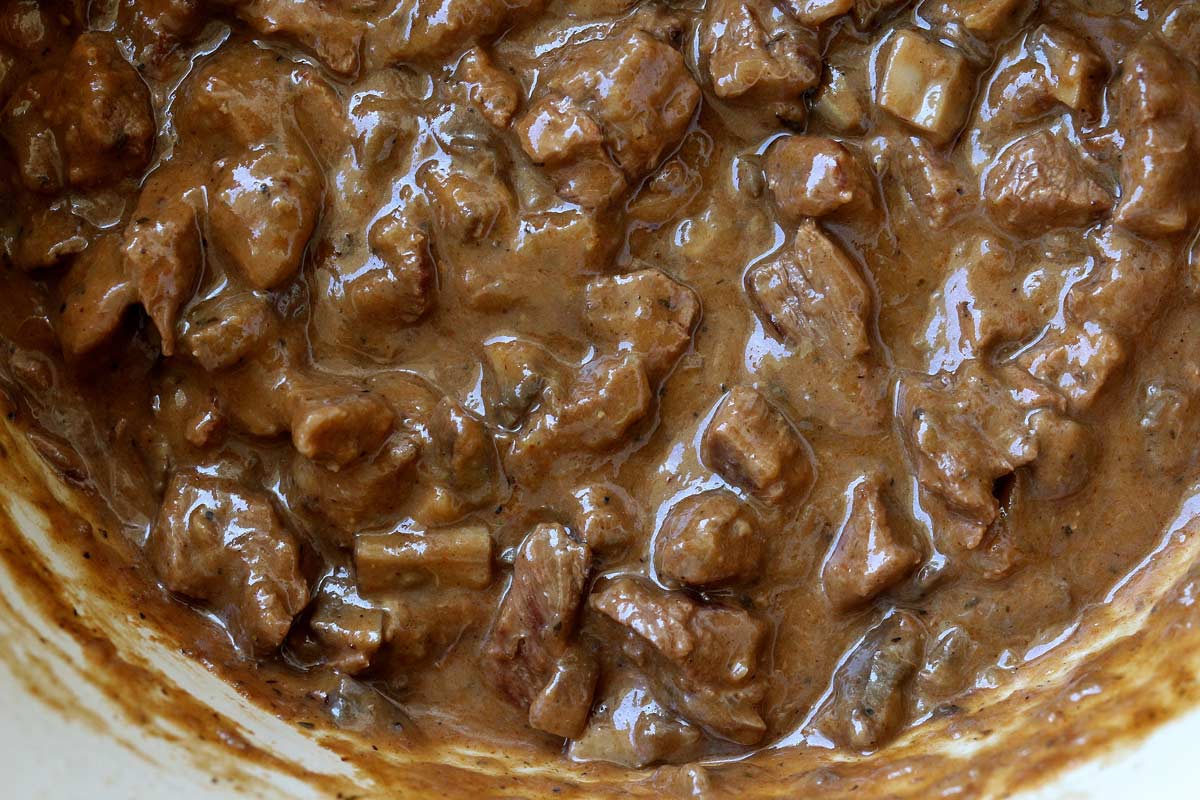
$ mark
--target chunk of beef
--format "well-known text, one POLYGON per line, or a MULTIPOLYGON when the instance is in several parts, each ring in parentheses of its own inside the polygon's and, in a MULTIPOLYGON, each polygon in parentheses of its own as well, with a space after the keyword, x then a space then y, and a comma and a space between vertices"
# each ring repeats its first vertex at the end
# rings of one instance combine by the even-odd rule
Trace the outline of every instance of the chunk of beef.
POLYGON ((415 467, 420 454, 420 444, 416 437, 406 432, 398 432, 389 437, 377 453, 333 472, 298 454, 293 460, 287 491, 295 508, 305 511, 328 523, 330 528, 324 532, 338 546, 347 546, 353 534, 364 528, 374 527, 391 521, 399 511, 416 479, 415 467))
POLYGON ((857 83, 845 68, 827 64, 825 82, 813 96, 812 107, 814 117, 836 131, 848 134, 860 133, 865 129, 867 116, 857 83))
POLYGON ((657 590, 637 579, 624 577, 612 581, 591 596, 590 607, 626 628, 637 641, 646 643, 651 650, 639 659, 652 668, 668 702, 682 715, 717 736, 743 744, 753 744, 761 739, 766 727, 757 709, 762 696, 754 680, 768 633, 765 624, 740 608, 703 604, 682 593, 657 590))
MULTIPOLYGON (((555 679, 558 662, 568 651, 574 634, 583 593, 591 564, 590 548, 571 538, 563 526, 543 523, 532 530, 520 547, 513 569, 512 581, 502 602, 485 646, 484 654, 495 666, 494 679, 508 697, 520 706, 530 706, 555 679)), ((576 697, 591 707, 590 693, 586 698, 576 697)))
POLYGON ((1128 351, 1121 340, 1095 323, 1068 322, 1064 326, 1051 328, 1042 339, 1019 355, 1016 362, 1034 377, 1061 394, 1072 411, 1077 413, 1089 407, 1109 380, 1125 363, 1128 351))
POLYGON ((1050 409, 1042 409, 1031 415, 1030 426, 1038 445, 1039 458, 1027 468, 1032 482, 1031 492, 1035 498, 1055 500, 1073 495, 1085 485, 1091 476, 1096 454, 1087 427, 1050 409))
POLYGON ((974 86, 973 77, 966 59, 957 51, 931 40, 921 33, 910 30, 902 30, 893 35, 887 47, 878 92, 879 106, 923 133, 936 143, 948 142, 957 133, 965 118, 974 86))
POLYGON ((940 498, 956 512, 977 525, 965 545, 976 547, 984 529, 996 518, 1000 506, 993 492, 994 481, 1035 460, 1038 446, 1025 421, 1025 410, 1012 396, 1026 389, 1018 383, 1010 388, 969 363, 957 372, 931 376, 907 376, 901 379, 897 394, 897 418, 920 486, 940 498))
POLYGON ((616 680, 595 708, 582 735, 571 743, 567 753, 575 761, 607 761, 636 770, 660 761, 681 762, 691 759, 701 738, 701 732, 689 723, 679 718, 658 701, 644 680, 632 675, 625 674, 616 680))
POLYGON ((1107 226, 1090 240, 1095 265, 1088 277, 1071 288, 1066 300, 1067 320, 1048 329, 1042 339, 1019 354, 1016 363, 1063 396, 1074 413, 1088 408, 1107 381, 1123 364, 1128 354, 1127 341, 1138 335, 1149 322, 1178 280, 1178 267, 1159 247, 1129 234, 1114 226, 1107 226))
POLYGON ((366 669, 382 645, 385 619, 384 610, 359 596, 354 576, 343 566, 323 580, 316 594, 308 626, 321 654, 324 664, 352 676, 366 669))
POLYGON ((583 646, 573 645, 555 663, 551 679, 532 701, 529 710, 529 725, 539 730, 569 739, 581 735, 591 710, 594 692, 599 674, 599 667, 595 655, 583 646))
POLYGON ((1200 178, 1200 83, 1192 66, 1181 60, 1152 38, 1148 38, 1127 53, 1117 91, 1117 120, 1124 142, 1121 158, 1121 200, 1114 215, 1115 221, 1137 234, 1154 237, 1173 234, 1186 230, 1197 215, 1197 193, 1191 190, 1200 178))
POLYGON ((834 678, 834 694, 820 724, 839 743, 860 752, 876 750, 894 736, 910 717, 908 691, 913 676, 923 660, 924 630, 919 621, 907 612, 894 612, 869 632, 862 642, 851 654, 834 678))
POLYGON ((335 150, 352 137, 352 131, 341 125, 345 117, 341 100, 317 68, 278 56, 273 50, 246 44, 227 45, 219 49, 180 89, 174 117, 181 139, 202 142, 214 158, 244 155, 246 150, 274 143, 286 150, 300 151, 307 147, 326 163, 332 163, 340 153, 335 150))
POLYGON ((62 308, 56 329, 64 354, 68 359, 76 361, 94 352, 113 337, 120 327, 129 307, 136 303, 136 292, 126 273, 120 252, 119 237, 105 236, 92 242, 88 249, 76 260, 59 286, 62 308))
POLYGON ((585 289, 585 316, 590 332, 597 341, 639 353, 651 379, 656 380, 667 374, 690 343, 693 331, 700 318, 700 302, 695 292, 656 270, 644 270, 624 275, 593 279, 585 289))
POLYGON ((798 24, 770 0, 715 0, 707 5, 701 28, 701 48, 707 59, 707 68, 714 92, 719 99, 743 103, 767 110, 784 121, 801 124, 805 118, 803 95, 819 83, 821 72, 820 52, 815 32, 798 24))
POLYGON ((510 430, 517 430, 536 407, 547 387, 560 382, 558 374, 561 369, 552 355, 540 345, 528 340, 511 337, 499 337, 485 343, 483 348, 487 369, 484 386, 485 398, 490 417, 499 425, 510 430))
POLYGON ((987 41, 994 41, 1010 32, 1014 26, 1019 25, 1029 10, 1030 0, 948 0, 944 4, 947 17, 958 22, 973 35, 987 41))
POLYGON ((290 432, 292 404, 291 393, 297 373, 293 352, 295 347, 284 338, 265 341, 264 347, 233 368, 209 374, 209 378, 221 399, 221 403, 234 427, 247 435, 262 437, 276 437, 290 432))
POLYGON ((212 372, 234 366, 261 349, 267 339, 274 335, 278 322, 278 316, 268 297, 261 292, 236 292, 228 294, 223 293, 194 305, 187 313, 179 338, 180 349, 192 356, 205 370, 212 372))
POLYGON ((572 50, 555 72, 546 78, 545 95, 524 114, 516 128, 523 149, 535 163, 547 166, 563 197, 588 207, 605 207, 630 184, 646 176, 682 139, 698 105, 701 94, 678 51, 644 31, 635 29, 619 39, 588 43, 572 50))
POLYGON ((974 190, 957 165, 939 153, 925 141, 918 139, 901 139, 888 149, 889 164, 912 203, 933 226, 943 229, 961 215, 974 208, 974 190))
POLYGON ((55 266, 66 258, 83 252, 88 246, 87 230, 83 221, 72 212, 69 201, 58 201, 46 206, 32 203, 22 216, 13 257, 16 264, 21 270, 34 271, 55 266))
POLYGON ((805 346, 829 352, 831 360, 850 359, 866 354, 870 348, 867 318, 870 307, 870 295, 857 267, 841 247, 812 220, 800 224, 792 244, 779 257, 756 265, 747 275, 748 290, 758 307, 779 336, 793 346, 805 346))
POLYGON ((61 128, 63 152, 67 162, 67 177, 72 186, 91 187, 139 175, 149 162, 153 151, 156 128, 148 89, 134 68, 124 59, 111 36, 103 33, 84 33, 76 41, 63 64, 58 102, 49 116, 61 128))
POLYGON ((1086 165, 1079 151, 1062 138, 1044 130, 1018 139, 1005 148, 986 175, 983 196, 992 217, 1001 225, 1024 234, 1033 234, 1059 227, 1084 227, 1109 210, 1113 202, 1111 194, 1086 165))
POLYGON ((705 464, 730 483, 749 492, 768 504, 797 503, 805 497, 814 479, 814 466, 808 445, 783 414, 773 407, 760 393, 745 385, 733 389, 719 405, 703 435, 701 453, 705 464))
POLYGON ((491 583, 493 546, 490 530, 484 525, 469 525, 420 533, 398 532, 383 534, 360 534, 354 538, 354 556, 359 585, 368 593, 381 593, 406 589, 432 582, 442 585, 461 586, 478 589, 486 588, 491 583))
POLYGON ((641 531, 641 519, 633 498, 622 488, 615 484, 587 484, 572 492, 570 514, 572 528, 583 542, 596 554, 609 554, 620 552, 641 531))
POLYGON ((422 182, 429 194, 440 232, 465 242, 474 242, 487 239, 505 222, 516 214, 515 201, 507 184, 493 171, 485 168, 469 170, 436 166, 421 172, 422 182))
POLYGON ((322 0, 250 0, 241 2, 230 2, 238 15, 253 31, 268 36, 281 34, 293 38, 314 53, 327 68, 343 75, 351 75, 358 71, 365 23, 353 14, 355 4, 322 0))
POLYGON ((631 428, 646 416, 651 406, 652 390, 640 357, 635 354, 624 353, 597 357, 583 366, 557 408, 544 408, 515 446, 513 456, 523 469, 538 469, 550 466, 548 462, 561 455, 576 453, 581 450, 601 452, 622 442, 631 428))
POLYGON ((168 59, 180 46, 199 31, 204 21, 202 0, 121 0, 117 13, 118 27, 128 32, 132 43, 134 62, 143 65, 153 76, 162 77, 168 59))
POLYGON ((202 264, 201 237, 197 215, 201 182, 188 168, 168 165, 153 173, 147 180, 125 231, 124 254, 126 269, 137 291, 138 298, 159 334, 163 355, 171 355, 175 353, 176 331, 180 311, 193 294, 200 277, 202 264))
POLYGON ((882 480, 877 476, 861 476, 847 490, 847 515, 822 567, 821 578, 826 595, 834 609, 845 610, 864 604, 906 577, 920 560, 920 552, 893 531, 883 493, 882 480))
POLYGON ((987 358, 998 346, 1031 340, 1059 310, 1062 280, 1067 271, 1058 259, 1047 263, 1016 258, 1009 244, 1001 237, 979 236, 966 239, 955 246, 946 265, 947 278, 930 299, 930 312, 927 323, 914 341, 927 352, 926 366, 929 373, 952 372, 967 360, 987 358))
POLYGON ((828 138, 812 136, 788 136, 774 142, 767 152, 764 168, 769 188, 782 218, 793 225, 799 223, 806 217, 821 217, 842 212, 864 212, 873 206, 874 187, 866 170, 855 155, 843 144, 828 138))
POLYGON ((11 148, 22 183, 28 190, 49 195, 57 194, 63 187, 66 179, 66 164, 58 136, 48 115, 50 108, 57 98, 57 75, 53 72, 44 72, 33 76, 18 87, 7 101, 0 119, 0 132, 11 148))
POLYGON ((421 319, 433 305, 437 273, 430 248, 428 236, 399 209, 382 218, 372 226, 368 238, 371 255, 366 265, 342 284, 343 312, 355 327, 368 323, 374 325, 388 323, 392 326, 410 325, 421 319))
POLYGON ((454 77, 465 87, 467 97, 489 123, 500 129, 506 129, 511 124, 522 99, 521 88, 513 77, 493 63, 486 50, 480 47, 474 47, 467 51, 458 62, 454 77))
POLYGON ((395 4, 395 10, 368 31, 366 50, 368 62, 374 66, 411 61, 436 60, 477 42, 540 12, 546 0, 400 0, 395 4))
POLYGON ((418 79, 414 74, 395 69, 383 69, 370 74, 352 88, 347 104, 347 117, 350 122, 357 163, 360 167, 370 168, 387 162, 405 151, 406 146, 416 134, 418 125, 418 111, 422 89, 418 79))
POLYGON ((299 269, 302 256, 315 227, 321 201, 322 181, 314 166, 306 156, 281 147, 269 147, 240 161, 228 161, 218 166, 211 210, 211 221, 214 240, 222 247, 252 286, 259 289, 275 289, 290 281, 299 269))
POLYGON ((308 601, 308 590, 299 568, 299 547, 293 535, 282 523, 268 496, 229 479, 208 476, 198 472, 177 472, 172 476, 148 543, 148 555, 169 590, 211 604, 227 624, 240 646, 252 650, 273 650, 283 641, 295 617, 308 601))
POLYGON ((491 503, 501 492, 503 477, 500 472, 497 452, 491 435, 482 421, 467 412, 457 401, 445 397, 433 412, 428 422, 428 443, 422 465, 423 474, 431 485, 431 492, 417 517, 428 524, 447 523, 459 519, 470 511, 491 503))
POLYGON ((669 582, 703 588, 752 581, 758 574, 763 544, 752 510, 729 491, 715 490, 691 496, 673 506, 663 522, 656 541, 657 568, 660 576, 669 582))
POLYGON ((335 472, 362 457, 374 454, 392 430, 394 415, 386 402, 375 394, 337 385, 316 384, 293 391, 290 397, 292 441, 298 453, 335 472))

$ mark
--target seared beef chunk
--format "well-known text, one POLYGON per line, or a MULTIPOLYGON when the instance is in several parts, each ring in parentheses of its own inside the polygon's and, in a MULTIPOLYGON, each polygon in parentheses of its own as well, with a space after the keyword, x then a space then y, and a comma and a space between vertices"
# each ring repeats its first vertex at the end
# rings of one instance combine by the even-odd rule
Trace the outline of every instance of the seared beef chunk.
POLYGON ((518 550, 511 581, 486 644, 485 656, 495 667, 494 679, 511 701, 530 708, 530 724, 556 734, 570 737, 577 733, 590 708, 594 670, 584 653, 571 654, 572 649, 584 646, 573 641, 585 585, 591 565, 590 548, 572 539, 568 530, 561 525, 543 524, 532 530, 518 550))
POLYGON ((763 685, 756 679, 767 635, 766 625, 743 609, 726 606, 703 604, 682 593, 666 593, 633 578, 620 578, 605 585, 589 599, 591 607, 628 630, 630 655, 653 675, 666 700, 683 716, 713 734, 745 745, 759 742, 766 728, 759 711, 763 685))
POLYGON ((183 470, 172 476, 148 543, 148 555, 168 589, 211 605, 230 628, 240 646, 257 653, 275 649, 285 638, 294 618, 308 602, 308 589, 299 569, 299 546, 293 534, 284 526, 268 495, 242 487, 236 481, 183 470))
POLYGON ((713 586, 753 580, 757 575, 763 545, 752 510, 731 493, 722 489, 692 496, 673 506, 662 524, 657 541, 657 562, 660 576, 672 582, 699 587, 713 586))

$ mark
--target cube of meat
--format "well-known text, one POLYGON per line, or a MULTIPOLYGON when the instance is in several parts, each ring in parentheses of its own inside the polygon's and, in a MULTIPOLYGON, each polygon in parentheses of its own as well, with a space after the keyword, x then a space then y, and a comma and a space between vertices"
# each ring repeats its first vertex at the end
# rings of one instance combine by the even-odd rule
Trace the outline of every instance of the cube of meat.
POLYGON ((437 274, 427 235, 399 209, 382 218, 371 227, 368 237, 371 254, 367 264, 342 284, 343 310, 355 326, 368 321, 372 324, 390 323, 395 326, 411 325, 421 319, 433 305, 437 274))
POLYGON ((704 463, 731 484, 747 491, 764 502, 773 505, 786 503, 795 504, 804 499, 814 479, 814 467, 810 450, 806 442, 785 417, 760 394, 750 387, 740 386, 733 389, 719 405, 703 435, 701 453, 704 463))
POLYGON ((867 634, 862 643, 851 653, 835 676, 833 698, 820 718, 820 725, 838 743, 859 752, 875 751, 894 736, 910 717, 908 691, 913 677, 923 660, 925 634, 921 623, 907 612, 893 612, 867 634))
POLYGON ((58 201, 48 206, 34 205, 22 215, 13 259, 18 267, 28 272, 55 266, 68 257, 84 252, 88 245, 87 232, 83 220, 72 212, 69 201, 58 201))
POLYGON ((420 99, 423 89, 417 74, 395 69, 383 69, 370 74, 352 87, 346 105, 346 116, 349 122, 358 167, 371 168, 388 161, 405 150, 417 133, 420 99))
POLYGON ((695 292, 656 270, 644 270, 624 275, 593 279, 585 289, 585 318, 590 332, 597 341, 639 353, 651 380, 656 380, 668 373, 691 342, 692 333, 700 318, 700 302, 695 292))
POLYGON ((1042 409, 1031 415, 1030 426, 1038 445, 1038 458, 1027 468, 1032 482, 1031 492, 1034 497, 1055 500, 1071 496, 1084 487, 1090 478, 1096 455, 1088 427, 1050 409, 1042 409))
POLYGON ((714 490, 691 496, 673 506, 664 520, 656 540, 657 569, 660 577, 671 583, 703 588, 752 581, 758 574, 763 544, 752 510, 731 493, 724 490, 714 490))
POLYGON ((1031 436, 1025 421, 1025 409, 1019 406, 993 378, 969 362, 954 373, 935 376, 906 376, 899 384, 896 407, 904 441, 921 487, 939 497, 956 512, 977 525, 975 540, 966 544, 973 547, 999 512, 999 503, 992 493, 995 480, 1034 460, 1037 454, 1036 440, 1031 436))
POLYGON ((878 476, 863 476, 856 480, 848 491, 848 511, 837 537, 822 567, 821 578, 825 593, 831 604, 836 610, 847 610, 868 602, 907 576, 920 560, 920 553, 892 530, 883 494, 882 482, 878 476))
POLYGON ((421 171, 422 183, 429 193, 440 233, 449 235, 460 241, 473 242, 487 239, 516 213, 515 202, 510 188, 498 175, 485 169, 457 169, 436 166, 421 171))
POLYGON ((1200 86, 1188 66, 1152 38, 1147 38, 1127 54, 1117 91, 1117 123, 1124 140, 1120 170, 1121 200, 1114 215, 1115 222, 1138 234, 1151 237, 1166 236, 1188 229, 1196 217, 1200 196, 1193 189, 1200 178, 1200 86))
POLYGON ((363 457, 374 455, 392 430, 394 414, 385 401, 373 393, 340 386, 316 384, 293 391, 290 397, 292 439, 297 452, 334 472, 363 457))
POLYGON ((529 715, 529 725, 539 730, 569 739, 574 738, 582 733, 591 710, 593 696, 599 673, 599 666, 593 653, 582 646, 576 645, 569 648, 556 662, 550 680, 530 704, 529 715))
POLYGON ((66 180, 66 167, 61 145, 49 115, 50 109, 55 100, 58 87, 58 74, 51 71, 36 74, 18 86, 6 103, 0 122, 0 132, 9 145, 23 185, 30 191, 53 196, 60 192, 66 180))
POLYGON ((1059 227, 1085 227, 1110 209, 1113 202, 1112 194, 1087 167, 1079 151, 1062 138, 1044 130, 1018 139, 1005 148, 986 174, 983 196, 992 217, 1000 225, 1024 234, 1035 234, 1059 227))
POLYGON ((467 51, 458 62, 454 77, 464 85, 468 99, 490 124, 500 129, 505 129, 511 124, 522 98, 521 88, 513 77, 503 70, 495 66, 486 50, 477 46, 467 51))
POLYGON ((661 761, 689 761, 702 736, 700 730, 676 716, 657 699, 645 680, 631 674, 622 674, 611 686, 593 712, 582 735, 570 743, 568 755, 574 761, 606 761, 636 770, 661 761))
POLYGON ((1017 363, 1034 377, 1061 394, 1072 413, 1079 413, 1091 406, 1101 390, 1126 361, 1127 351, 1121 340, 1095 323, 1082 323, 1070 322, 1060 328, 1053 328, 1033 346, 1020 354, 1017 363))
POLYGON ((522 469, 541 469, 549 466, 549 461, 563 454, 572 454, 582 449, 597 452, 603 451, 623 441, 630 429, 646 416, 651 406, 652 390, 640 357, 634 354, 599 356, 584 365, 568 390, 560 406, 555 409, 544 409, 525 434, 517 441, 512 454, 522 469))
POLYGON ((415 467, 420 454, 420 442, 415 436, 406 432, 398 432, 389 437, 377 453, 333 472, 298 454, 293 458, 289 482, 285 488, 295 509, 306 511, 329 525, 321 530, 337 547, 349 546, 353 535, 362 529, 388 524, 394 521, 416 480, 415 467))
POLYGON ((418 533, 398 532, 383 534, 360 534, 354 538, 354 559, 359 584, 366 593, 383 593, 406 589, 432 582, 439 584, 484 589, 491 583, 492 574, 493 541, 489 529, 481 524, 418 533))
POLYGON ((104 236, 94 241, 84 253, 77 258, 59 286, 62 308, 56 329, 63 352, 68 359, 77 360, 93 352, 112 338, 121 325, 129 308, 137 302, 136 292, 126 273, 120 251, 120 239, 116 236, 104 236))
POLYGON ((491 501, 499 491, 501 479, 496 449, 491 435, 482 421, 468 413, 457 401, 445 397, 434 411, 428 422, 429 443, 426 449, 422 470, 436 483, 447 488, 455 497, 456 505, 467 509, 478 507, 491 501))
POLYGON ((807 217, 821 217, 839 212, 862 212, 873 207, 874 185, 862 163, 845 145, 828 138, 812 136, 789 136, 776 140, 767 152, 764 169, 773 198, 783 220, 795 225, 807 217))
POLYGON ((138 73, 122 56, 113 38, 105 33, 84 33, 76 40, 62 68, 60 95, 49 117, 60 127, 69 183, 75 186, 90 187, 109 183, 128 177, 138 177, 149 162, 153 152, 156 127, 148 88, 138 73))
POLYGON ((973 78, 965 58, 955 50, 930 40, 920 33, 909 30, 901 30, 893 36, 888 46, 878 91, 878 102, 881 108, 926 134, 936 143, 948 142, 957 132, 965 119, 973 89, 973 78))
POLYGON ((255 289, 277 289, 290 281, 300 268, 302 256, 315 227, 323 189, 321 177, 308 157, 285 148, 272 146, 249 155, 244 160, 219 163, 216 176, 210 217, 214 239, 230 257, 234 264, 255 289))
POLYGON ((1179 279, 1179 265, 1166 248, 1132 235, 1120 227, 1107 225, 1088 240, 1095 264, 1086 279, 1073 285, 1067 299, 1067 309, 1075 319, 1096 324, 1122 337, 1136 336, 1150 323, 1179 279))
POLYGON ((324 0, 250 0, 231 4, 239 17, 255 32, 268 36, 280 34, 291 37, 312 51, 323 64, 334 72, 344 75, 352 75, 358 71, 363 37, 367 26, 365 21, 353 13, 354 4, 329 3, 324 0), (347 5, 352 7, 345 9, 338 7, 347 5))
POLYGON ((149 558, 169 590, 210 604, 222 618, 241 647, 255 651, 273 650, 283 641, 295 617, 308 602, 308 590, 299 568, 299 547, 292 533, 283 525, 268 496, 229 479, 208 476, 198 472, 179 471, 172 476, 147 545, 149 558))
POLYGON ((631 577, 619 577, 591 595, 590 607, 626 628, 632 636, 649 645, 654 655, 644 666, 657 664, 667 699, 679 713, 718 736, 743 744, 755 744, 766 730, 757 708, 761 696, 752 690, 766 639, 767 626, 743 609, 701 603, 682 593, 662 591, 631 577))
POLYGON ((798 24, 770 0, 714 0, 707 5, 701 28, 701 45, 714 93, 723 100, 740 102, 764 109, 787 122, 802 123, 805 117, 803 95, 819 83, 821 72, 820 52, 815 31, 798 24))
POLYGON ((623 488, 614 484, 587 484, 573 492, 570 513, 573 528, 583 542, 596 554, 608 554, 619 553, 641 532, 641 519, 634 500, 623 488))
POLYGON ((244 155, 247 149, 258 149, 271 142, 281 142, 288 148, 312 148, 324 163, 332 163, 342 154, 336 149, 355 134, 345 122, 344 105, 318 68, 277 56, 274 51, 249 44, 226 44, 181 86, 176 104, 175 122, 182 139, 203 142, 207 151, 220 155, 244 155))
POLYGON ((197 211, 202 183, 188 167, 176 167, 169 164, 151 174, 144 185, 133 214, 125 230, 124 247, 125 267, 137 291, 138 298, 159 334, 163 354, 169 356, 175 353, 176 333, 180 310, 191 299, 200 278, 202 263, 201 240, 197 211))
POLYGON ((372 68, 394 63, 440 59, 540 12, 546 0, 399 0, 385 17, 369 28, 366 43, 366 57, 372 68))
POLYGON ((888 152, 890 165, 903 189, 913 204, 933 226, 943 228, 950 224, 960 215, 975 209, 974 189, 955 162, 949 160, 921 138, 898 141, 888 152))
POLYGON ((279 318, 268 296, 257 292, 236 292, 228 294, 223 293, 197 304, 188 311, 179 339, 180 347, 210 372, 234 366, 261 349, 266 341, 275 335, 279 318))
POLYGON ((342 566, 322 581, 316 595, 308 625, 325 664, 347 674, 353 675, 366 669, 382 645, 385 617, 385 610, 360 597, 353 575, 342 566))
POLYGON ((867 317, 870 307, 870 295, 857 267, 841 247, 814 222, 810 220, 801 224, 792 243, 778 258, 763 262, 752 269, 746 278, 751 297, 778 335, 791 345, 828 352, 833 362, 865 355, 870 349, 867 317))
POLYGON ((490 417, 499 425, 509 430, 518 430, 540 400, 549 385, 559 383, 558 373, 562 368, 544 347, 531 341, 513 337, 498 337, 485 343, 483 349, 487 368, 484 386, 485 398, 490 417))
POLYGON ((523 150, 536 163, 544 166, 552 173, 559 196, 588 208, 604 207, 628 187, 628 179, 609 156, 601 126, 574 98, 549 94, 533 105, 518 123, 517 130, 523 150))
MULTIPOLYGON (((484 649, 485 656, 496 666, 494 677, 498 685, 511 700, 521 706, 529 706, 553 682, 559 661, 567 652, 574 634, 584 590, 591 566, 590 548, 571 538, 566 528, 553 524, 540 524, 532 530, 520 547, 513 568, 512 581, 502 602, 484 649)), ((592 700, 590 696, 577 698, 589 708, 592 700)))
POLYGON ((644 31, 635 29, 620 39, 588 43, 572 50, 559 68, 545 80, 547 92, 518 122, 517 130, 522 147, 534 162, 546 165, 564 197, 588 207, 603 207, 633 182, 643 179, 682 139, 700 101, 701 94, 678 51, 644 31))
POLYGON ((120 0, 117 20, 119 29, 128 32, 133 48, 133 58, 136 63, 143 64, 150 74, 159 78, 166 77, 164 67, 170 55, 183 43, 199 32, 205 20, 204 11, 201 0, 120 0))

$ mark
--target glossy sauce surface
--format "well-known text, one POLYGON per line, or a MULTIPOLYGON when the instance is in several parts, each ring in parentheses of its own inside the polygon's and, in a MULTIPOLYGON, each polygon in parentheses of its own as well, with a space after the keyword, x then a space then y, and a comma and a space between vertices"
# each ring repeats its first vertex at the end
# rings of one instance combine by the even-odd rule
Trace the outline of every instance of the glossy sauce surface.
POLYGON ((740 755, 771 743, 876 751, 910 723, 955 711, 955 699, 1044 652, 1156 544, 1194 473, 1199 359, 1191 258, 1200 113, 1200 20, 1190 5, 1101 8, 1068 2, 774 3, 210 3, 179 0, 94 7, 13 2, 0 5, 0 59, 4 384, 29 417, 34 444, 64 475, 102 495, 167 589, 220 621, 244 656, 394 699, 424 736, 485 739, 633 766, 740 755))

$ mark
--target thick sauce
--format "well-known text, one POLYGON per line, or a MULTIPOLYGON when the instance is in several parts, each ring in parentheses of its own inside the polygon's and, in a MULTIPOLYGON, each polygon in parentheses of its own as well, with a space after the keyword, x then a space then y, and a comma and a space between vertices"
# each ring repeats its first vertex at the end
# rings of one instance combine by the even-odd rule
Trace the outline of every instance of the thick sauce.
POLYGON ((907 726, 954 711, 955 700, 1043 653, 1155 545, 1195 473, 1200 370, 1192 253, 1200 183, 1200 12, 1192 5, 956 0, 916 4, 838 0, 660 3, 481 0, 40 3, 0 2, 0 216, 3 250, 0 375, 30 421, 32 442, 63 475, 101 495, 168 590, 222 624, 239 652, 303 681, 332 675, 351 697, 377 692, 394 700, 421 736, 487 740, 631 766, 733 757, 773 744, 876 751, 907 726))

